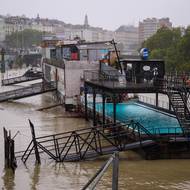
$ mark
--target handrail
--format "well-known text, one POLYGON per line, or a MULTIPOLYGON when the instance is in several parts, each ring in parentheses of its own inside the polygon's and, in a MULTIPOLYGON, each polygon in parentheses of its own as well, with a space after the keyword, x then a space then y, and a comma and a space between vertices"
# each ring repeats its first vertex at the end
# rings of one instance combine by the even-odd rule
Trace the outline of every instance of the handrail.
POLYGON ((168 94, 169 100, 173 108, 179 123, 181 125, 183 132, 184 136, 185 135, 187 131, 186 130, 186 125, 188 121, 189 123, 190 116, 189 103, 188 99, 183 93, 185 92, 186 96, 188 93, 186 88, 186 84, 183 78, 173 78, 172 76, 171 81, 168 81, 167 79, 167 85, 166 83, 167 88, 166 89, 166 93, 168 94), (176 93, 180 98, 180 99, 183 103, 183 109, 179 111, 178 110, 175 104, 174 105, 175 99, 172 99, 174 95, 174 98, 176 93))
MULTIPOLYGON (((35 138, 38 146, 42 151, 58 162, 68 160, 72 160, 72 159, 76 160, 87 159, 89 156, 92 157, 104 154, 109 154, 116 150, 120 151, 125 150, 125 146, 128 138, 134 142, 140 142, 140 146, 143 146, 143 140, 151 140, 155 142, 155 143, 159 143, 160 138, 160 134, 163 134, 161 129, 148 128, 148 129, 145 128, 139 123, 132 120, 126 122, 113 124, 109 124, 102 126, 102 125, 94 127, 86 128, 79 129, 75 131, 71 131, 57 134, 49 135, 44 136, 35 138), (112 149, 107 149, 107 146, 110 148, 112 149), (107 150, 109 151, 106 153, 107 150), (104 152, 101 151, 104 150, 104 152)), ((164 128, 164 136, 171 136, 176 138, 178 136, 182 137, 181 128, 177 129, 173 128, 174 129, 164 128)), ((34 148, 28 147, 24 154, 22 158, 25 163, 34 148)))
MULTIPOLYGON (((139 129, 146 133, 149 137, 151 137, 152 140, 156 139, 155 138, 151 132, 144 127, 138 122, 136 122, 136 124, 138 128, 139 129)), ((140 132, 140 131, 139 130, 139 132, 140 132)))
POLYGON ((102 165, 102 166, 95 174, 87 183, 81 190, 85 190, 88 189, 92 190, 96 187, 98 183, 101 179, 111 164, 112 163, 113 163, 112 176, 112 190, 118 190, 118 181, 119 165, 119 154, 120 153, 116 152, 108 159, 109 160, 102 165))
MULTIPOLYGON (((189 113, 190 115, 190 102, 189 97, 185 97, 182 93, 180 93, 183 100, 187 107, 189 113)), ((181 88, 183 92, 187 95, 188 93, 187 88, 184 86, 181 88)))
POLYGON ((4 85, 8 85, 18 83, 25 82, 29 81, 34 80, 42 79, 42 76, 28 77, 24 76, 20 76, 20 77, 11 78, 2 80, 2 84, 4 85))
MULTIPOLYGON (((134 126, 137 126, 138 124, 142 126, 145 130, 147 130, 148 133, 150 132, 152 136, 152 137, 158 135, 158 134, 152 132, 156 131, 154 130, 158 131, 158 127, 157 128, 153 127, 145 127, 140 124, 139 122, 131 120, 126 120, 124 115, 120 114, 120 116, 119 116, 121 120, 120 122, 125 124, 125 126, 128 126, 132 128, 132 125, 131 125, 133 122, 134 126)), ((162 127, 160 128, 159 126, 160 130, 159 128, 159 133, 161 136, 162 132, 164 133, 162 134, 167 134, 164 132, 163 131, 168 131, 168 135, 169 135, 173 133, 175 134, 179 134, 180 133, 178 131, 182 131, 182 128, 180 127, 162 127), (177 130, 175 129, 177 128, 177 130)), ((113 115, 113 112, 110 111, 109 114, 107 111, 107 116, 113 115)), ((101 112, 101 110, 96 110, 99 112, 101 112)), ((137 127, 136 130, 135 128, 136 132, 138 131, 137 127)), ((143 130, 140 131, 143 132, 143 130)), ((150 134, 146 134, 148 135, 150 134)))

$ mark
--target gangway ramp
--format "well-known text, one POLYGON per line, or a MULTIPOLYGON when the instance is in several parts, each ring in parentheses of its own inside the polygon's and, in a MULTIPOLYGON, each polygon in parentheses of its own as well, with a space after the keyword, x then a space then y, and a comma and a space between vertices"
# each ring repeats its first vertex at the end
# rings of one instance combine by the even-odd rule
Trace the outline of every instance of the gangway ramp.
POLYGON ((7 91, 0 93, 0 102, 2 102, 10 100, 15 100, 19 99, 36 95, 52 91, 56 90, 55 83, 55 82, 46 83, 40 82, 41 83, 36 83, 29 86, 20 88, 18 89, 7 91))
POLYGON ((22 76, 15 77, 2 80, 2 85, 5 86, 17 84, 21 83, 26 82, 37 80, 42 79, 43 75, 40 71, 39 73, 38 73, 31 75, 25 75, 25 74, 22 76))
MULTIPOLYGON (((133 122, 128 122, 130 123, 120 124, 119 123, 116 125, 110 124, 102 126, 86 128, 73 131, 46 136, 38 137, 32 140, 25 151, 23 151, 21 156, 24 163, 26 162, 29 157, 35 150, 35 146, 37 147, 40 153, 45 153, 49 157, 57 162, 72 161, 77 161, 89 159, 93 159, 99 156, 111 154, 116 151, 120 151, 133 150, 153 146, 158 143, 148 134, 144 131, 142 126, 137 123, 133 122)), ((31 122, 30 125, 34 125, 31 122)))
MULTIPOLYGON (((145 141, 130 143, 125 145, 122 149, 118 149, 117 147, 110 146, 102 148, 102 153, 101 155, 109 155, 114 153, 116 151, 122 151, 133 150, 141 148, 145 148, 151 146, 156 145, 156 142, 151 140, 143 140, 145 141)), ((83 159, 85 160, 92 159, 96 158, 100 156, 97 152, 93 151, 88 151, 83 159)), ((64 160, 65 161, 77 161, 81 160, 79 155, 73 154, 72 156, 71 154, 67 156, 64 160)))

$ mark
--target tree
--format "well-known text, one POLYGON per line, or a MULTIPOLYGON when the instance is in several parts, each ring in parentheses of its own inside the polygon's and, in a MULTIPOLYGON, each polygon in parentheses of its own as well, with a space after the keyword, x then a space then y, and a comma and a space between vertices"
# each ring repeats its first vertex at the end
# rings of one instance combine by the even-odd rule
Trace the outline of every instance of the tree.
POLYGON ((185 34, 181 39, 178 45, 178 49, 183 57, 184 57, 184 61, 187 62, 190 60, 190 27, 188 27, 185 32, 185 34))
POLYGON ((10 35, 7 35, 6 38, 5 42, 8 47, 15 48, 29 48, 33 46, 34 45, 40 45, 40 44, 42 40, 43 33, 36 30, 27 29, 19 32, 15 32, 10 35))
POLYGON ((148 48, 150 51, 150 58, 157 59, 164 59, 166 64, 166 70, 169 71, 179 70, 182 71, 190 71, 190 27, 187 27, 183 36, 179 28, 175 28, 171 30, 166 28, 162 28, 157 31, 157 33, 145 41, 142 45, 144 47, 148 48))

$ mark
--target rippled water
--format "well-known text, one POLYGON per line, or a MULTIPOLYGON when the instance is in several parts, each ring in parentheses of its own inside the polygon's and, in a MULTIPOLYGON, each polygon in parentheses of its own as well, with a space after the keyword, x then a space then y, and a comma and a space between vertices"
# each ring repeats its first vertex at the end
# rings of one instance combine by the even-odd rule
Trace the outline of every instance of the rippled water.
MULTIPOLYGON (((35 165, 34 160, 30 158, 25 167, 20 160, 17 160, 18 166, 14 174, 9 170, 4 170, 3 138, 2 127, 4 126, 8 129, 10 129, 13 136, 19 129, 19 133, 15 138, 16 150, 20 150, 26 147, 31 139, 30 131, 28 123, 28 119, 31 119, 35 126, 37 136, 72 130, 73 129, 85 127, 89 125, 85 120, 78 118, 63 118, 64 113, 63 108, 59 107, 43 111, 35 111, 39 108, 54 104, 51 100, 51 93, 6 103, 0 103, 0 124, 1 128, 0 133, 0 140, 1 144, 0 149, 1 153, 0 162, 0 172, 1 176, 0 181, 0 185, 1 189, 14 190, 76 190, 81 189, 84 185, 97 170, 107 159, 109 157, 103 157, 93 161, 78 162, 70 163, 56 163, 49 159, 42 159, 42 165, 35 165)), ((148 161, 141 158, 134 152, 129 151, 124 153, 120 153, 119 184, 119 189, 123 190, 127 189, 132 190, 155 190, 159 189, 182 190, 190 190, 190 160, 160 160, 148 161)), ((112 170, 110 168, 101 181, 97 189, 105 190, 106 189, 111 189, 112 170)))
MULTIPOLYGON (((170 115, 141 105, 133 101, 130 101, 126 103, 118 103, 116 107, 116 119, 122 122, 127 122, 131 120, 138 122, 142 125, 152 133, 174 133, 176 132, 181 133, 182 131, 178 122, 176 118, 170 115), (171 128, 170 129, 170 130, 167 129, 171 128)), ((106 104, 105 105, 105 114, 111 117, 113 116, 113 105, 112 103, 108 103, 106 104)), ((103 104, 100 103, 96 104, 96 110, 100 112, 102 112, 102 105, 103 104)))

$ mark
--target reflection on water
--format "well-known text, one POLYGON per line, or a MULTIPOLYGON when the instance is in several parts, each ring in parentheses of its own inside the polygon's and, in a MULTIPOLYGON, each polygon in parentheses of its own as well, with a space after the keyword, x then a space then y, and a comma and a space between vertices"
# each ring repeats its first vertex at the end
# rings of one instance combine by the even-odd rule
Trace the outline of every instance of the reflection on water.
MULTIPOLYGON (((20 160, 18 160, 18 167, 14 174, 9 170, 4 170, 3 165, 4 159, 1 155, 0 160, 0 169, 1 173, 0 184, 0 189, 13 190, 64 190, 76 190, 81 189, 96 172, 107 159, 109 157, 103 157, 93 161, 77 162, 72 163, 68 162, 62 163, 56 163, 52 160, 41 157, 42 165, 35 165, 34 159, 29 159, 27 162, 27 166, 24 166, 20 160)), ((35 111, 38 109, 53 104, 50 100, 52 95, 51 93, 7 103, 0 103, 0 125, 2 129, 3 125, 8 129, 10 129, 13 135, 19 130, 20 133, 15 137, 16 150, 20 150, 26 148, 31 139, 30 128, 29 129, 28 118, 34 123, 37 136, 67 131, 78 128, 82 128, 90 125, 85 120, 78 118, 64 118, 64 110, 60 107, 42 111, 35 111)), ((142 159, 134 152, 129 151, 121 154, 120 155, 119 189, 123 190, 127 189, 132 190, 157 190, 161 189, 180 190, 186 190, 190 189, 190 160, 165 160, 147 161, 142 159)), ((111 189, 112 171, 110 168, 98 185, 97 189, 103 190, 111 189)), ((3 145, 3 130, 1 129, 0 132, 0 139, 1 145, 3 145)), ((0 150, 3 156, 3 146, 0 145, 0 150)))
MULTIPOLYGON (((131 152, 127 153, 122 153, 122 158, 120 162, 119 189, 126 190, 124 189, 144 190, 175 189, 186 190, 190 189, 190 182, 189 171, 190 169, 188 160, 169 160, 147 161, 139 159, 131 152)), ((106 161, 106 158, 103 159, 99 159, 95 161, 91 161, 68 163, 56 163, 49 161, 45 161, 40 165, 35 166, 30 163, 27 169, 23 168, 18 169, 15 174, 15 182, 12 182, 13 179, 8 174, 9 178, 3 177, 5 189, 16 189, 49 190, 55 189, 56 190, 66 189, 80 190, 84 185, 104 162, 106 161)), ((107 189, 111 189, 112 170, 110 168, 100 182, 97 189, 103 190, 107 189)))
POLYGON ((6 169, 5 171, 4 169, 4 175, 2 176, 3 184, 4 182, 2 189, 3 190, 5 189, 10 190, 14 190, 15 184, 14 180, 15 176, 14 172, 10 169, 6 169))
POLYGON ((30 182, 31 188, 33 190, 37 190, 38 189, 37 186, 39 182, 40 170, 40 165, 36 164, 34 167, 34 170, 31 176, 31 184, 30 182))

